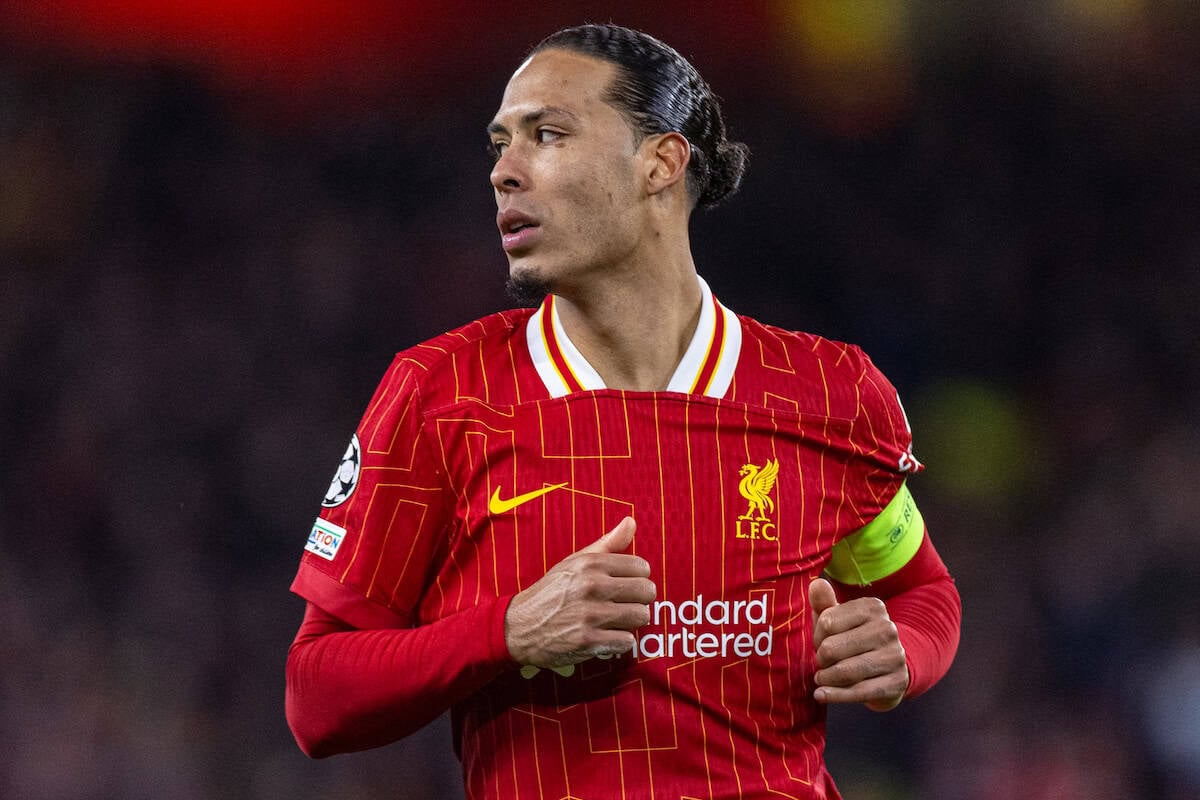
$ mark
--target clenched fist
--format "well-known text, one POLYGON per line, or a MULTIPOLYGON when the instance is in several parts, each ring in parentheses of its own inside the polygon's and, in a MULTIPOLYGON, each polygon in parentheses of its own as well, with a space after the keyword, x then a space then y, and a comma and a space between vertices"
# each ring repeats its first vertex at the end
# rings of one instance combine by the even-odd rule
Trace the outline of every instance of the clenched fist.
POLYGON ((885 603, 877 598, 858 598, 839 605, 832 584, 819 577, 810 584, 809 597, 812 608, 814 640, 818 670, 815 674, 816 689, 813 698, 821 703, 863 703, 874 711, 888 711, 900 704, 909 685, 909 676, 905 654, 895 625, 890 618, 885 603))
POLYGON ((656 587, 649 578, 650 566, 643 558, 623 552, 631 545, 636 525, 632 518, 627 517, 600 539, 563 559, 535 583, 515 596, 509 606, 505 621, 506 644, 514 660, 525 665, 552 667, 578 663, 599 655, 614 655, 631 650, 635 641, 632 631, 650 622, 650 604, 656 596, 656 587))

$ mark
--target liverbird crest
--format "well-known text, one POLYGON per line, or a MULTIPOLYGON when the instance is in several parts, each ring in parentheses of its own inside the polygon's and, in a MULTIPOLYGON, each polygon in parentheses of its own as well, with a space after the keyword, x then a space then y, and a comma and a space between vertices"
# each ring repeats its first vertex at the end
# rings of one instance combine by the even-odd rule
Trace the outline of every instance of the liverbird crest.
POLYGON ((775 504, 770 494, 775 485, 779 470, 778 459, 769 459, 762 467, 752 464, 744 464, 738 472, 743 476, 739 484, 739 492, 748 501, 749 506, 744 518, 767 519, 767 515, 775 511, 775 504))

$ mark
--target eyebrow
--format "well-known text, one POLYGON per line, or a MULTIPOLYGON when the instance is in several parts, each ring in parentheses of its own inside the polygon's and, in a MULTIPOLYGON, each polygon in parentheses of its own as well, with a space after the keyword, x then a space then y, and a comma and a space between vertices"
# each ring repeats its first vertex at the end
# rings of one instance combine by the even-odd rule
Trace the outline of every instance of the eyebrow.
MULTIPOLYGON (((545 106, 526 113, 520 119, 521 126, 527 126, 535 123, 546 117, 555 115, 564 116, 574 121, 580 119, 577 115, 570 111, 561 107, 545 106)), ((501 133, 509 133, 508 128, 494 120, 487 125, 486 132, 490 135, 501 133)))

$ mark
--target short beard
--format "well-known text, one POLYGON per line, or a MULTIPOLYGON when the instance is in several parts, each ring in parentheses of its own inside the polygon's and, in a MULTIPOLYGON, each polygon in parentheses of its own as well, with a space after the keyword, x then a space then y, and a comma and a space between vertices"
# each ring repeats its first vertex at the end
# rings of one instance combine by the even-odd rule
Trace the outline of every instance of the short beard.
POLYGON ((549 281, 536 274, 523 273, 521 274, 510 274, 505 285, 507 294, 518 304, 525 307, 538 307, 553 289, 549 281))

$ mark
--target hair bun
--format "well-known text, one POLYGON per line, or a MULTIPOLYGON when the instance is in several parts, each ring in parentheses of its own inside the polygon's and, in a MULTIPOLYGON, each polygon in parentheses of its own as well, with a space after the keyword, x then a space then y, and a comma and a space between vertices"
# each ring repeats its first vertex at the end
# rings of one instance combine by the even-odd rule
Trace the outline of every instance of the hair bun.
POLYGON ((715 151, 708 160, 707 169, 707 180, 697 200, 697 206, 703 208, 711 208, 738 191, 747 163, 750 149, 742 142, 731 142, 723 138, 716 146, 715 151))

